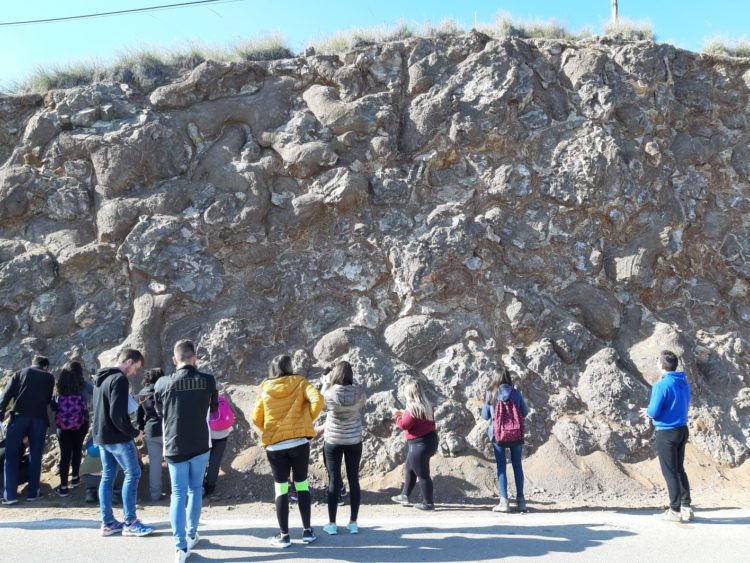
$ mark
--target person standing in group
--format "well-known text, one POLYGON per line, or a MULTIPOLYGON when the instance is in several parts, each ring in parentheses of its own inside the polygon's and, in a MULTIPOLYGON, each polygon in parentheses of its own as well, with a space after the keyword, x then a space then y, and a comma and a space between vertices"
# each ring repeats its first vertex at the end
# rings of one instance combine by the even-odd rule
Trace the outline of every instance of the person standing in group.
POLYGON ((226 447, 229 434, 232 432, 235 418, 229 402, 225 396, 219 394, 217 411, 210 416, 209 421, 209 425, 212 443, 206 473, 204 480, 204 492, 208 495, 213 494, 217 486, 218 476, 222 460, 226 447))
POLYGON ((78 362, 74 361, 66 364, 60 372, 56 386, 57 394, 54 401, 55 419, 60 450, 59 472, 60 478, 60 485, 55 490, 60 497, 67 497, 69 493, 68 477, 72 467, 72 477, 70 481, 70 488, 76 488, 80 483, 80 476, 79 472, 82 456, 83 444, 89 428, 89 421, 88 402, 85 395, 86 387, 82 365, 78 362))
POLYGON ((161 368, 146 369, 143 379, 143 387, 138 394, 142 399, 137 411, 137 422, 139 430, 143 432, 149 459, 149 493, 151 501, 160 501, 165 495, 162 491, 162 476, 163 442, 162 419, 156 410, 154 396, 154 387, 158 380, 165 375, 161 368))
POLYGON ((423 388, 418 380, 410 380, 404 385, 403 396, 406 407, 404 411, 394 409, 393 413, 396 424, 404 433, 408 446, 404 481, 402 492, 391 499, 395 502, 406 505, 410 504, 409 497, 418 480, 422 496, 422 502, 414 506, 421 510, 434 510, 433 483, 430 473, 430 459, 437 453, 438 441, 433 406, 427 398, 423 388))
POLYGON ((291 545, 288 527, 289 512, 288 481, 291 472, 298 497, 298 504, 303 524, 303 542, 310 543, 317 539, 311 527, 311 497, 307 480, 310 449, 309 440, 315 437, 313 422, 323 408, 323 399, 320 393, 304 376, 294 374, 291 358, 285 354, 274 358, 269 365, 269 377, 261 384, 252 417, 255 425, 262 433, 261 442, 266 451, 275 483, 275 504, 280 533, 268 539, 272 545, 285 548, 291 545))
POLYGON ((496 512, 510 512, 507 489, 506 449, 510 450, 511 460, 516 488, 516 499, 518 511, 525 512, 527 508, 524 493, 524 477, 522 463, 522 455, 524 440, 524 420, 528 413, 528 408, 520 391, 513 387, 511 372, 505 368, 501 368, 494 376, 485 394, 484 403, 481 413, 482 419, 489 420, 488 435, 493 447, 497 468, 500 501, 492 510, 496 512))
POLYGON ((2 504, 11 505, 18 503, 17 492, 21 459, 20 454, 23 450, 24 437, 29 439, 29 458, 27 494, 27 501, 35 501, 41 496, 40 485, 42 456, 49 422, 48 411, 53 394, 55 382, 54 376, 48 372, 49 360, 42 356, 35 356, 32 361, 32 366, 21 370, 13 374, 7 384, 0 402, 0 427, 5 417, 6 410, 13 400, 6 436, 6 450, 4 466, 4 489, 2 504))
POLYGON ((685 449, 689 435, 687 423, 691 396, 691 390, 684 371, 677 371, 679 363, 677 356, 673 352, 664 350, 657 359, 657 367, 663 376, 652 387, 649 406, 640 410, 642 416, 652 421, 656 431, 656 441, 655 448, 667 486, 670 502, 669 508, 659 516, 668 521, 693 521, 694 513, 692 508, 689 482, 684 467, 685 449))
POLYGON ((99 500, 102 523, 100 533, 105 536, 121 533, 126 536, 145 536, 153 533, 153 527, 144 525, 137 517, 136 512, 137 490, 141 472, 134 439, 143 435, 131 422, 130 413, 132 399, 130 395, 128 378, 134 378, 145 360, 139 350, 124 348, 118 353, 117 366, 100 370, 94 377, 94 396, 93 431, 94 443, 99 448, 102 467, 102 475, 99 487, 99 500), (124 473, 122 495, 124 522, 115 520, 112 508, 113 487, 118 464, 124 473))
POLYGON ((353 380, 352 366, 348 362, 344 361, 338 363, 326 377, 322 392, 327 412, 324 429, 324 453, 329 479, 327 498, 329 521, 322 529, 331 536, 337 534, 336 516, 342 484, 341 463, 344 459, 350 494, 351 514, 347 528, 350 533, 358 533, 357 519, 360 503, 359 467, 362 454, 362 413, 366 400, 364 389, 353 380))
POLYGON ((168 465, 172 490, 170 506, 170 521, 176 546, 175 561, 179 563, 185 561, 199 541, 198 528, 202 506, 202 487, 211 444, 208 417, 217 410, 218 392, 214 376, 200 371, 195 367, 197 360, 193 343, 188 340, 179 340, 173 348, 173 361, 177 369, 173 375, 159 379, 156 383, 154 396, 157 413, 162 417, 164 432, 164 452, 168 465))

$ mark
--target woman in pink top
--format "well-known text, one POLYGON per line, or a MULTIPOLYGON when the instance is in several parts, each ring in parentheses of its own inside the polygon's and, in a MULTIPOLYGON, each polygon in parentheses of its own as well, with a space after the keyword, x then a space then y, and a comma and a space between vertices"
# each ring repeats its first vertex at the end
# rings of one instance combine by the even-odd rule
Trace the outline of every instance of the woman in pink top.
POLYGON ((394 410, 393 414, 397 426, 403 430, 408 446, 408 452, 406 462, 406 475, 401 494, 392 497, 392 501, 405 505, 409 504, 409 496, 418 480, 422 495, 423 502, 414 506, 421 510, 434 510, 433 489, 433 483, 430 474, 430 458, 437 452, 438 442, 433 407, 427 398, 422 387, 417 380, 411 380, 405 384, 403 391, 406 407, 405 411, 394 410))

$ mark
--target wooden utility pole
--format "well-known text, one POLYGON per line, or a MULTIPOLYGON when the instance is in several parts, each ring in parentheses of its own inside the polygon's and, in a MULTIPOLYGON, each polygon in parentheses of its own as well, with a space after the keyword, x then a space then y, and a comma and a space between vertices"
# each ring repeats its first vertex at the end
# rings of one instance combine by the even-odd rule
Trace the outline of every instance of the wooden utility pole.
POLYGON ((612 24, 616 24, 618 20, 618 0, 611 0, 612 18, 612 24))

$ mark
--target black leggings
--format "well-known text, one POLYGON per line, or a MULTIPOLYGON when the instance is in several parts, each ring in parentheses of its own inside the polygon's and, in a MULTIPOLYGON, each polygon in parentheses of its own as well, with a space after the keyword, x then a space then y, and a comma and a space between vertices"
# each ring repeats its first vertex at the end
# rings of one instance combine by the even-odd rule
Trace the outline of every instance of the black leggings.
POLYGON ((679 511, 682 506, 689 507, 691 503, 690 489, 687 475, 684 469, 684 463, 685 447, 688 440, 688 428, 685 426, 680 428, 656 431, 656 449, 662 472, 666 482, 670 500, 670 506, 672 510, 679 511))
POLYGON ((222 439, 213 439, 208 462, 205 483, 206 492, 211 493, 215 489, 217 482, 221 463, 227 443, 228 438, 224 438, 222 439))
POLYGON ((351 513, 350 520, 356 523, 361 500, 361 493, 359 481, 359 467, 362 454, 362 443, 346 445, 338 445, 325 442, 324 447, 324 453, 329 479, 327 498, 329 521, 335 523, 336 519, 339 497, 342 485, 341 461, 343 456, 346 468, 346 473, 349 484, 350 494, 351 513))
POLYGON ((266 450, 277 490, 275 501, 277 519, 280 530, 283 534, 288 534, 289 506, 288 496, 288 479, 291 471, 295 485, 297 489, 299 509, 304 528, 309 529, 311 525, 311 496, 307 486, 307 481, 310 449, 310 445, 307 443, 293 448, 275 451, 266 450), (279 486, 287 490, 282 495, 278 493, 279 486), (304 483, 302 487, 298 486, 304 483))
POLYGON ((437 452, 438 444, 437 432, 433 431, 426 435, 418 438, 407 441, 408 447, 408 452, 406 462, 406 474, 402 494, 409 497, 418 479, 424 503, 433 504, 433 484, 430 474, 430 458, 437 452))
POLYGON ((88 431, 88 423, 84 423, 81 428, 74 430, 64 430, 58 429, 57 434, 60 450, 60 460, 59 465, 60 483, 62 487, 67 487, 68 483, 68 478, 71 468, 72 461, 72 473, 73 477, 79 477, 79 473, 82 457, 82 451, 83 443, 88 431))

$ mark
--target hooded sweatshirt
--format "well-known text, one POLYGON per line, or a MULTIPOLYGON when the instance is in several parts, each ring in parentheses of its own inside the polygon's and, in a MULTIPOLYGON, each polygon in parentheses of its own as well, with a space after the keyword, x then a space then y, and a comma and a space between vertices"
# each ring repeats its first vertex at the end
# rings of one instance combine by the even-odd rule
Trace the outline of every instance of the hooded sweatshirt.
POLYGON ((171 376, 162 377, 156 382, 154 399, 156 412, 162 417, 164 451, 165 459, 171 463, 180 463, 209 451, 211 446, 210 431, 208 423, 209 412, 215 412, 218 408, 218 393, 215 379, 213 375, 201 372, 193 365, 188 364, 182 366, 171 376))
POLYGON ((650 400, 647 410, 647 414, 652 420, 657 431, 662 430, 679 428, 687 425, 691 391, 690 386, 683 371, 677 372, 665 372, 662 377, 652 388, 650 400))
POLYGON ((312 423, 322 409, 324 404, 321 394, 303 375, 286 375, 266 380, 261 384, 259 392, 259 399, 254 409, 252 418, 254 423, 262 432, 261 442, 264 447, 295 438, 312 438, 316 435, 312 423))
POLYGON ((324 391, 323 395, 325 402, 325 407, 328 412, 325 424, 325 443, 340 445, 350 445, 362 442, 362 410, 366 401, 365 392, 360 385, 354 383, 350 385, 334 385, 324 391))
POLYGON ((94 378, 93 417, 93 436, 95 445, 109 445, 129 442, 139 435, 139 430, 131 423, 128 406, 129 392, 129 384, 127 378, 123 372, 117 368, 106 368, 99 371, 94 378))
MULTIPOLYGON (((507 384, 501 384, 496 397, 496 401, 507 401, 510 397, 518 405, 522 417, 526 418, 529 410, 520 391, 507 384)), ((481 415, 483 419, 493 421, 495 416, 495 407, 490 402, 491 397, 486 396, 481 415)), ((495 440, 494 433, 494 422, 488 426, 487 434, 491 442, 495 440)), ((487 391, 487 395, 491 394, 487 391)))

